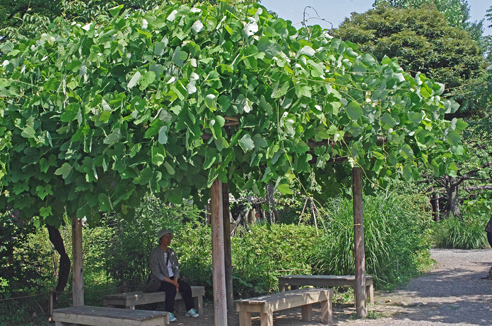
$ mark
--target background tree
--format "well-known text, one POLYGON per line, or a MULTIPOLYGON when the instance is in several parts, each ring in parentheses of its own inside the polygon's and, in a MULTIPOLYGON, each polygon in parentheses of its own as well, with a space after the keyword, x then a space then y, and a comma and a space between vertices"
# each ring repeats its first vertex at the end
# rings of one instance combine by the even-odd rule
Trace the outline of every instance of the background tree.
MULTIPOLYGON (((334 35, 358 44, 363 51, 371 51, 378 59, 386 55, 396 57, 401 65, 408 71, 425 73, 429 77, 444 84, 450 89, 445 95, 454 97, 460 102, 462 107, 459 112, 448 117, 478 114, 485 115, 488 109, 490 84, 486 72, 486 62, 479 47, 461 24, 461 28, 451 26, 449 19, 434 6, 426 1, 389 1, 381 1, 374 9, 362 14, 354 14, 341 25, 339 29, 333 30, 334 35)), ((445 212, 460 216, 459 205, 460 201, 459 192, 460 186, 472 179, 479 179, 472 185, 468 185, 468 190, 475 189, 470 187, 486 188, 489 181, 486 177, 488 161, 483 161, 488 154, 474 150, 487 143, 483 140, 484 133, 476 134, 468 133, 468 147, 459 149, 463 153, 467 152, 470 159, 467 164, 458 165, 455 171, 437 180, 438 187, 444 187, 447 197, 445 212)), ((449 12, 461 10, 468 11, 466 3, 460 4, 455 2, 456 9, 449 12)), ((488 129, 487 128, 472 129, 475 131, 488 129)), ((451 7, 453 3, 448 1, 451 7)))
POLYGON ((444 14, 449 24, 454 27, 460 27, 464 29, 471 24, 467 22, 470 17, 470 6, 466 0, 397 0, 375 0, 374 5, 375 6, 382 3, 389 3, 392 7, 405 9, 412 8, 417 9, 423 6, 427 6, 429 4, 434 4, 439 11, 444 14))
POLYGON ((443 14, 434 7, 428 5, 417 9, 411 8, 405 9, 393 7, 386 3, 382 3, 375 8, 361 14, 353 13, 351 17, 346 19, 339 28, 332 31, 333 35, 358 44, 361 50, 371 52, 379 59, 385 56, 396 57, 404 70, 414 73, 421 72, 430 78, 444 84, 449 92, 455 88, 474 83, 479 78, 484 75, 486 66, 480 49, 466 31, 450 25, 443 14))

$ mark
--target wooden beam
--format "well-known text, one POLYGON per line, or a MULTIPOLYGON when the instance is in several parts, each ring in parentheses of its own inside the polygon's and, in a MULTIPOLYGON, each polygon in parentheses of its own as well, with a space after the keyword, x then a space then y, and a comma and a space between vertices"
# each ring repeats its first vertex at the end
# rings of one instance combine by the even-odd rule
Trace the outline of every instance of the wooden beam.
POLYGON ((75 216, 72 219, 72 244, 73 274, 73 306, 84 306, 84 295, 83 272, 83 264, 82 241, 82 221, 75 216))
POLYGON ((353 203, 354 225, 355 257, 355 285, 354 292, 356 307, 356 314, 359 319, 367 316, 366 299, 366 290, 365 263, 364 240, 363 208, 363 194, 362 190, 363 186, 362 173, 362 168, 356 167, 352 169, 353 192, 353 203))
POLYGON ((227 301, 226 292, 225 269, 224 244, 223 210, 222 187, 222 183, 216 179, 212 184, 210 196, 211 198, 211 217, 212 239, 212 253, 213 275, 213 280, 215 320, 215 326, 227 326, 227 301))
POLYGON ((224 241, 225 271, 226 292, 227 306, 228 311, 234 311, 233 291, 232 272, 232 262, 231 241, 230 232, 231 234, 230 219, 230 212, 229 191, 228 184, 223 182, 222 187, 223 216, 224 241))

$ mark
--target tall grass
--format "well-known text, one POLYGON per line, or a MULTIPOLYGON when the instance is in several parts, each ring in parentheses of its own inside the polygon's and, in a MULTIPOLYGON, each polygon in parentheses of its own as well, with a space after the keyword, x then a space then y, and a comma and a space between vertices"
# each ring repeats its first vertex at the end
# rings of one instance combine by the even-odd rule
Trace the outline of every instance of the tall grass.
MULTIPOLYGON (((428 252, 429 245, 425 239, 426 230, 431 223, 427 197, 417 195, 407 195, 403 196, 395 194, 388 195, 382 194, 375 197, 364 197, 364 221, 365 243, 366 271, 375 277, 376 286, 380 288, 392 288, 419 274, 425 267, 431 264, 428 252)), ((313 268, 315 273, 341 275, 355 273, 354 254, 353 208, 351 199, 338 199, 331 202, 328 209, 329 223, 328 233, 319 239, 316 243, 316 252, 313 258, 313 268)))
POLYGON ((468 249, 477 249, 488 248, 488 243, 484 229, 490 217, 492 202, 491 200, 476 200, 469 201, 462 206, 462 216, 459 218, 451 216, 436 223, 433 228, 432 240, 434 245, 439 248, 468 249))

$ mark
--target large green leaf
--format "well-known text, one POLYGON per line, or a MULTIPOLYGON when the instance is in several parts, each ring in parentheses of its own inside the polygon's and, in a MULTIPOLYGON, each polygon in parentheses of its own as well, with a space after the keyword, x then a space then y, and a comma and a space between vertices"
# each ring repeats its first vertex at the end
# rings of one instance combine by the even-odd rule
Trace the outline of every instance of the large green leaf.
POLYGON ((255 144, 250 135, 249 134, 245 134, 239 141, 239 144, 244 151, 246 152, 255 148, 255 144))
POLYGON ((127 86, 130 89, 134 87, 140 80, 141 76, 141 74, 138 70, 133 76, 129 82, 127 86))
POLYGON ((55 175, 60 175, 65 179, 68 177, 72 170, 72 166, 68 163, 65 163, 53 173, 55 173, 55 175))
POLYGON ((360 105, 357 102, 353 101, 352 101, 347 105, 346 110, 347 114, 349 118, 353 120, 357 120, 363 115, 363 111, 360 105))

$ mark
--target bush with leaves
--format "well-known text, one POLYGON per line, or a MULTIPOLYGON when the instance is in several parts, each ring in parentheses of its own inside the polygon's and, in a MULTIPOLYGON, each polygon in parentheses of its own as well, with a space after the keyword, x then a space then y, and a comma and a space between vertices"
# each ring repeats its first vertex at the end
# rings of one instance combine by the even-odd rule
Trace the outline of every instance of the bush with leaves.
POLYGON ((488 195, 488 199, 481 198, 476 200, 472 200, 466 201, 462 207, 462 216, 458 218, 451 215, 450 217, 442 220, 435 224, 433 228, 432 241, 435 246, 439 248, 468 249, 481 249, 490 247, 484 230, 492 211, 492 201, 488 195))
MULTIPOLYGON (((132 221, 128 221, 115 216, 107 223, 113 230, 113 234, 107 245, 105 254, 106 264, 105 268, 111 279, 120 285, 124 283, 130 285, 140 287, 149 274, 148 263, 148 256, 151 250, 158 244, 157 233, 160 229, 165 228, 173 231, 176 236, 176 239, 180 239, 182 234, 188 234, 191 228, 185 226, 185 222, 193 222, 198 220, 201 211, 191 204, 175 205, 166 204, 154 196, 147 196, 140 207, 137 211, 138 218, 132 221)), ((175 241, 171 247, 176 245, 175 241)))
POLYGON ((232 239, 233 265, 234 290, 237 297, 249 297, 270 292, 278 288, 278 276, 292 274, 311 274, 311 268, 309 260, 313 252, 316 235, 316 230, 313 226, 277 224, 258 224, 251 227, 251 234, 242 229, 240 234, 232 239))
MULTIPOLYGON (((430 247, 424 236, 431 221, 428 200, 424 195, 400 195, 393 193, 388 195, 383 194, 373 197, 364 197, 364 231, 366 266, 366 273, 374 276, 376 286, 380 288, 391 288, 405 281, 418 274, 422 267, 422 263, 428 262, 428 251, 430 247)), ((328 232, 325 236, 319 238, 315 245, 316 251, 312 261, 314 274, 354 275, 354 248, 353 205, 350 199, 332 200, 328 213, 330 217, 328 232)))
POLYGON ((47 289, 53 271, 51 257, 53 253, 50 243, 46 236, 46 230, 38 230, 32 222, 26 222, 11 213, 5 213, 0 215, 0 299, 8 298, 22 294, 30 294, 47 289))

